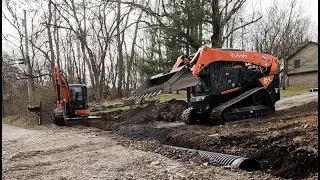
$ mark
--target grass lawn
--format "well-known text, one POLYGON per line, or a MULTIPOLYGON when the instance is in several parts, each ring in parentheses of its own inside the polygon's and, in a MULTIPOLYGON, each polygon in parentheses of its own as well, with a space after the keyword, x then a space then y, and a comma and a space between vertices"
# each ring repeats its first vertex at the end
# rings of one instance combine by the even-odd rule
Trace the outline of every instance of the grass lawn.
POLYGON ((179 94, 164 94, 160 95, 160 102, 163 102, 168 101, 172 99, 183 100, 187 101, 187 95, 186 91, 180 91, 179 94))
POLYGON ((112 112, 120 110, 127 110, 131 108, 133 109, 139 106, 142 107, 146 105, 137 105, 129 106, 131 105, 127 105, 125 106, 110 108, 108 108, 104 111, 91 112, 92 115, 95 115, 97 113, 104 112, 109 113, 107 112, 112 112))
MULTIPOLYGON (((288 88, 285 90, 280 89, 280 93, 281 97, 286 97, 298 95, 306 93, 308 93, 310 89, 310 87, 294 87, 296 88, 291 87, 293 88, 288 88)), ((175 98, 175 99, 180 100, 185 100, 186 102, 187 98, 186 91, 182 91, 178 94, 164 94, 160 96, 160 100, 161 102, 168 101, 175 98)))
MULTIPOLYGON (((308 93, 310 89, 310 87, 299 87, 295 88, 288 88, 285 90, 280 89, 280 93, 281 97, 286 97, 298 95, 306 93, 308 93)), ((172 99, 182 100, 186 101, 187 100, 187 96, 186 91, 180 91, 179 94, 173 94, 175 93, 169 94, 162 94, 159 96, 160 102, 163 102, 168 101, 172 99)), ((120 110, 126 110, 130 109, 130 107, 131 106, 124 106, 120 107, 110 108, 103 112, 110 112, 120 110)), ((135 105, 131 107, 132 108, 134 108, 140 105, 135 105)), ((94 112, 93 114, 95 114, 94 112)))
POLYGON ((280 93, 281 97, 285 97, 298 95, 306 93, 308 93, 310 89, 310 87, 297 87, 293 88, 294 87, 290 88, 285 89, 287 90, 282 90, 282 88, 280 89, 280 93))

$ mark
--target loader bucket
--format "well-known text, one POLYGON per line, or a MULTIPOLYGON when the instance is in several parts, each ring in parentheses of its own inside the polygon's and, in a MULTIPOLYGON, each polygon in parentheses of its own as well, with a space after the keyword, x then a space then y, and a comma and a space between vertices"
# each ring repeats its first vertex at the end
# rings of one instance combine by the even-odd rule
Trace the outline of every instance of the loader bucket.
POLYGON ((185 66, 183 66, 172 70, 167 73, 163 73, 155 75, 151 77, 147 80, 139 87, 134 91, 132 96, 128 99, 134 99, 148 97, 159 95, 161 93, 168 93, 177 90, 181 90, 186 88, 189 87, 195 86, 197 83, 197 79, 193 76, 192 72, 189 67, 185 66))

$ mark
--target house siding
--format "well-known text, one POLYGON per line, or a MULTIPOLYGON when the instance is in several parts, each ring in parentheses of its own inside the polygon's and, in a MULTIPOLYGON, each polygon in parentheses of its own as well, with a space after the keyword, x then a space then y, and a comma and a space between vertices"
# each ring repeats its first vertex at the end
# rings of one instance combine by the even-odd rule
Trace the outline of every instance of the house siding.
POLYGON ((310 44, 307 46, 288 60, 288 75, 293 74, 306 72, 318 70, 318 45, 314 44, 310 44), (300 59, 300 68, 294 68, 294 61, 300 59))
POLYGON ((289 83, 288 81, 289 87, 318 87, 318 72, 307 72, 309 73, 295 74, 289 74, 288 77, 289 83))

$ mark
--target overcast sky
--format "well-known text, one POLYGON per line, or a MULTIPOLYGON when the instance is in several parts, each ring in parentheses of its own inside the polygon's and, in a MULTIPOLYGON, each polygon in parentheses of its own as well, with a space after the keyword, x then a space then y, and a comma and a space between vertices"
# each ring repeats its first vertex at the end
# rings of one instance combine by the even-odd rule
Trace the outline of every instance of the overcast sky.
MULTIPOLYGON (((309 15, 313 23, 312 25, 317 28, 318 28, 318 0, 297 0, 297 2, 303 2, 305 6, 305 13, 309 15)), ((273 1, 274 0, 247 0, 247 6, 245 7, 245 11, 249 13, 253 10, 253 7, 255 10, 259 9, 262 11, 263 11, 265 7, 269 6, 273 1)), ((10 26, 2 16, 2 33, 4 34, 17 35, 17 33, 14 28, 10 27, 10 26)), ((280 4, 288 2, 290 0, 279 0, 275 2, 277 2, 282 3, 280 4)), ((6 8, 3 7, 3 13, 7 13, 6 8)), ((318 30, 319 29, 312 29, 312 32, 314 32, 318 30)), ((14 1, 18 3, 19 3, 19 0, 12 0, 14 1)), ((21 10, 21 15, 22 13, 22 8, 21 10)), ((41 1, 42 0, 38 1, 41 2, 41 1)), ((3 44, 5 43, 3 42, 2 42, 3 44)))

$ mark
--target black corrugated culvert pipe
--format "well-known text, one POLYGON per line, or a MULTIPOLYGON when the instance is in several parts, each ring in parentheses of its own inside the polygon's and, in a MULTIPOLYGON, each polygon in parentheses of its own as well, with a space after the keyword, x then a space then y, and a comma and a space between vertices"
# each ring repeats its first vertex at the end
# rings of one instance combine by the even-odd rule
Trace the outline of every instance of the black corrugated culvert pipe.
POLYGON ((200 156, 205 158, 209 160, 209 162, 214 163, 222 164, 228 166, 234 167, 235 168, 239 168, 243 170, 249 171, 253 171, 262 170, 261 165, 256 160, 248 158, 231 155, 218 153, 211 152, 185 148, 173 146, 169 146, 165 145, 165 147, 182 150, 194 152, 198 152, 200 156))

